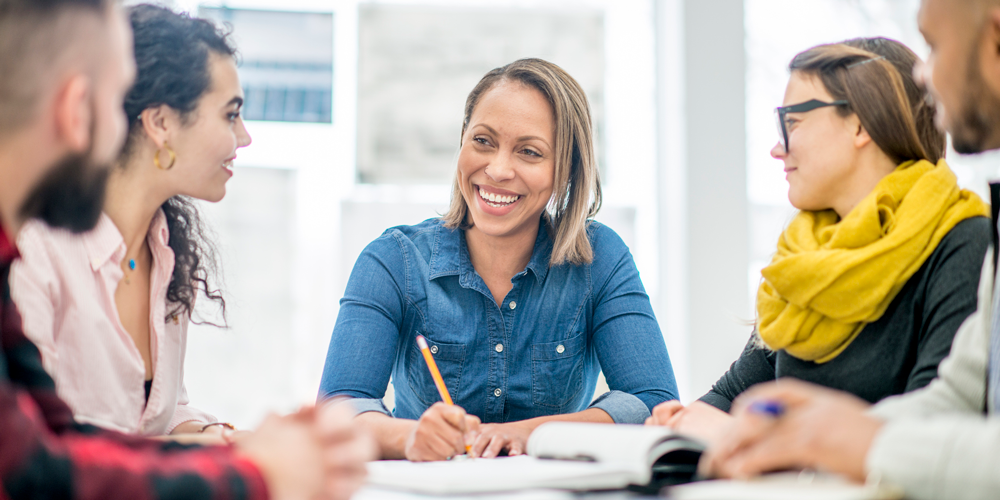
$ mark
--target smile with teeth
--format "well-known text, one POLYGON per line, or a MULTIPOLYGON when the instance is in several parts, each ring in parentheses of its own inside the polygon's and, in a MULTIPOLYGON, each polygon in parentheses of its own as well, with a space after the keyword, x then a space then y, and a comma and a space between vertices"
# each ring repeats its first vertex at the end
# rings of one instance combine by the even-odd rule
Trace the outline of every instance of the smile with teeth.
POLYGON ((488 205, 495 208, 499 208, 511 205, 519 199, 521 195, 499 195, 485 191, 484 189, 480 187, 479 192, 480 196, 486 201, 488 205))

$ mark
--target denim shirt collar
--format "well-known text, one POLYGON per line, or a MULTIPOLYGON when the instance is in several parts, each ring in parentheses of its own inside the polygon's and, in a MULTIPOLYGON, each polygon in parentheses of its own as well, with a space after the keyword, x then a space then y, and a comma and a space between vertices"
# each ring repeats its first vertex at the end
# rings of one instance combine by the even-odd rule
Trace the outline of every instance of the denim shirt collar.
MULTIPOLYGON (((429 281, 443 276, 460 275, 464 281, 470 275, 475 274, 475 270, 472 265, 465 237, 464 230, 447 228, 442 223, 437 229, 430 261, 429 281)), ((532 272, 539 284, 544 281, 549 269, 549 262, 553 246, 547 227, 547 221, 543 218, 540 222, 531 258, 525 269, 532 272)))

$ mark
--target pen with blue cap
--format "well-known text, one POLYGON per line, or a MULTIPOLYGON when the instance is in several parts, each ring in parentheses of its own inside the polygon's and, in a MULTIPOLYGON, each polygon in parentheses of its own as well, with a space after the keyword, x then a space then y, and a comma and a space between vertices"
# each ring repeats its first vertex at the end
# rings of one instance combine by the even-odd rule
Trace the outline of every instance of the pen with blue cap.
POLYGON ((748 411, 752 413, 773 418, 779 418, 784 414, 786 409, 784 404, 782 402, 773 400, 758 400, 751 403, 748 408, 748 411))

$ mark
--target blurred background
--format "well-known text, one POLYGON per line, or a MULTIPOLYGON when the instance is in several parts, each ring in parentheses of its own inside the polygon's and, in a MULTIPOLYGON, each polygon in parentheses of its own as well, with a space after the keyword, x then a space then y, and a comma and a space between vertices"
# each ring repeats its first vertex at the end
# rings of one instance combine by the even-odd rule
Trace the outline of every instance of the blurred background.
MULTIPOLYGON (((684 403, 701 396, 739 354, 751 331, 753 295, 780 233, 794 212, 787 200, 782 164, 768 155, 777 138, 772 109, 781 104, 790 58, 812 45, 862 36, 886 36, 906 43, 923 57, 928 52, 915 23, 920 0, 234 0, 224 1, 168 0, 156 2, 230 25, 241 53, 240 74, 246 97, 244 116, 254 144, 240 152, 225 201, 202 206, 219 240, 230 329, 191 326, 186 363, 186 385, 193 404, 241 427, 253 427, 270 411, 287 412, 314 401, 340 299, 354 261, 365 245, 390 226, 416 223, 442 213, 448 204, 466 95, 486 71, 522 57, 542 57, 563 66, 586 89, 595 115, 605 203, 597 219, 615 229, 630 247, 660 323, 684 403)), ((996 156, 964 157, 948 155, 962 185, 982 193, 1000 165, 996 156)))

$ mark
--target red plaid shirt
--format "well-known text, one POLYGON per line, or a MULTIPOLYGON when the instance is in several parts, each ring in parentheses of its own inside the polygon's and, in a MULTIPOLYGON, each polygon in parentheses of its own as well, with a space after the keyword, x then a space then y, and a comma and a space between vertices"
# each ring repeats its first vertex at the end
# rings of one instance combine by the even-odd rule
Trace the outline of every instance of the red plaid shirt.
POLYGON ((11 262, 19 256, 17 250, 0 225, 0 488, 0 498, 163 499, 267 499, 266 486, 258 469, 250 461, 238 457, 227 447, 199 447, 139 438, 76 423, 68 406, 57 397, 53 380, 43 369, 39 351, 23 334, 20 315, 11 299, 8 281, 11 262))

